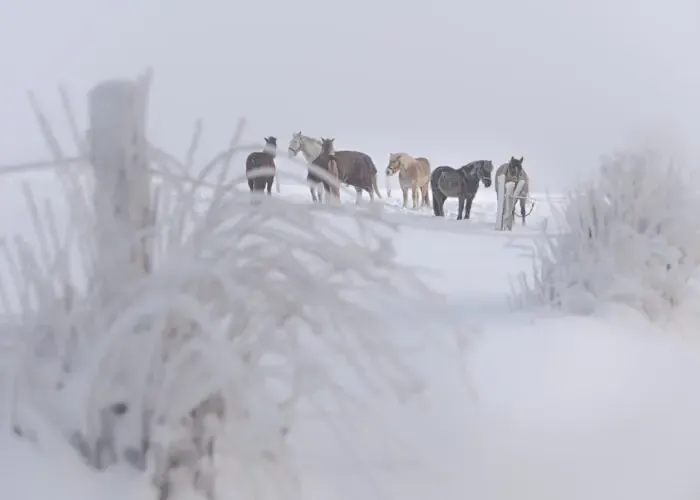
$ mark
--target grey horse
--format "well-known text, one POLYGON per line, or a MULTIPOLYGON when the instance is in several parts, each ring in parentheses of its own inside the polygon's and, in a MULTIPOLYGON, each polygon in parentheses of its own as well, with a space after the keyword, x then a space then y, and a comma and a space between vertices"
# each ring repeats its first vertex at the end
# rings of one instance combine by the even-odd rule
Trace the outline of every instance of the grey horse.
MULTIPOLYGON (((498 178, 501 174, 505 176, 505 182, 514 182, 517 186, 518 180, 523 180, 524 184, 518 200, 520 204, 520 211, 523 227, 525 224, 526 215, 525 202, 529 195, 529 177, 522 165, 524 160, 524 158, 517 159, 511 156, 509 162, 502 164, 497 170, 495 174, 495 180, 494 184, 497 194, 498 192, 498 178)), ((515 211, 515 202, 513 208, 515 211)))
POLYGON ((459 198, 459 207, 457 220, 465 219, 469 219, 472 203, 481 182, 487 188, 491 186, 491 177, 493 169, 493 163, 489 160, 478 160, 469 163, 457 169, 447 166, 439 166, 431 173, 431 187, 433 198, 433 211, 435 216, 444 216, 444 204, 447 198, 459 198))

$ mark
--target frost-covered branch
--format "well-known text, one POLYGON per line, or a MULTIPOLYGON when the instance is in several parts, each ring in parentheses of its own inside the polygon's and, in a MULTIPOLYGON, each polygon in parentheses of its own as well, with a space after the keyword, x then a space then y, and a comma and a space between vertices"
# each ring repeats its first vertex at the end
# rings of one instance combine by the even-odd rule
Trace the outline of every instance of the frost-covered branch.
POLYGON ((554 231, 544 231, 536 244, 535 264, 531 280, 521 275, 517 296, 521 301, 552 305, 576 312, 591 312, 599 302, 612 301, 628 304, 653 318, 662 317, 685 298, 700 261, 700 233, 696 218, 700 210, 700 185, 689 172, 674 164, 668 156, 650 148, 637 153, 620 154, 604 159, 596 178, 570 194, 563 210, 554 209, 554 231))
MULTIPOLYGON (((35 247, 19 239, 3 253, 15 282, 2 290, 3 302, 16 304, 23 333, 16 377, 17 398, 46 417, 92 466, 100 468, 122 461, 147 470, 157 481, 172 481, 167 471, 194 458, 199 461, 210 444, 239 462, 276 457, 279 467, 286 467, 284 436, 293 428, 298 406, 323 396, 354 404, 359 395, 373 393, 397 397, 415 390, 420 381, 402 355, 402 340, 390 332, 381 312, 389 307, 407 314, 443 300, 422 284, 414 271, 395 262, 395 229, 373 212, 340 205, 318 206, 292 203, 279 198, 254 196, 228 183, 231 157, 240 149, 233 144, 197 173, 185 172, 194 182, 185 183, 166 175, 154 190, 150 222, 130 239, 114 242, 114 248, 134 246, 145 238, 152 244, 149 273, 125 277, 119 290, 106 300, 98 292, 110 261, 99 258, 94 237, 96 215, 88 197, 73 196, 77 185, 84 189, 85 179, 75 170, 62 173, 68 223, 64 229, 26 192, 39 245, 35 247), (215 179, 209 197, 202 198, 200 185, 209 175, 215 179)), ((23 433, 32 428, 32 422, 19 415, 13 424, 23 433)))

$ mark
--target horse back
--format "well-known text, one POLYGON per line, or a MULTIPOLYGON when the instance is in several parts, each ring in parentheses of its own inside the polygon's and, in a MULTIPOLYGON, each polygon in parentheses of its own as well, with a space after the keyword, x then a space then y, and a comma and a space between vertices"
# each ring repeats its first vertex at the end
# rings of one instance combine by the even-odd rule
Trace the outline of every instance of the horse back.
POLYGON ((431 170, 430 163, 428 159, 424 157, 419 157, 415 159, 414 164, 418 176, 418 180, 421 181, 428 182, 430 178, 431 174, 431 170))
POLYGON ((250 170, 254 168, 267 167, 271 167, 275 168, 274 158, 271 154, 264 152, 254 152, 249 154, 246 160, 246 170, 250 170))
POLYGON ((501 175, 505 175, 506 170, 509 164, 510 163, 505 163, 501 165, 496 169, 495 176, 496 178, 501 175))
POLYGON ((430 175, 430 179, 431 183, 437 186, 437 182, 441 175, 446 172, 456 172, 455 168, 448 166, 439 166, 432 170, 430 175))
POLYGON ((372 189, 372 179, 377 175, 377 169, 371 157, 365 153, 354 151, 342 150, 344 151, 336 151, 335 155, 338 172, 338 177, 340 181, 351 186, 363 189, 372 189))

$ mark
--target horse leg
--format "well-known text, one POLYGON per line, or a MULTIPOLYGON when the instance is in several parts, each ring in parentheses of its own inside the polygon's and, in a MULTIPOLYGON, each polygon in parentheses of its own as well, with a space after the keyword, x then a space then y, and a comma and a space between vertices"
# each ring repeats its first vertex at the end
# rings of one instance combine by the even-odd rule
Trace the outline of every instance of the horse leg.
POLYGON ((525 200, 521 198, 520 201, 520 209, 522 221, 522 225, 525 226, 526 224, 526 215, 525 204, 525 200))
POLYGON ((317 198, 315 192, 315 187, 313 184, 309 187, 312 198, 313 203, 315 203, 317 202, 317 198))
POLYGON ((250 191, 251 192, 255 191, 254 190, 254 180, 250 179, 248 179, 248 183, 250 191))
POLYGON ((465 219, 470 219, 470 214, 473 198, 469 197, 467 197, 466 202, 465 215, 465 219))
POLYGON ((439 209, 438 198, 436 194, 434 192, 432 203, 434 216, 439 216, 439 209))
POLYGON ((466 198, 462 195, 459 196, 458 207, 458 211, 457 220, 462 220, 465 207, 465 204, 466 198))
POLYGON ((403 198, 403 208, 407 208, 408 196, 408 189, 401 186, 403 198))
POLYGON ((422 188, 422 191, 423 205, 430 207, 430 191, 428 186, 427 185, 422 188))
POLYGON ((419 195, 416 183, 415 182, 412 186, 412 196, 413 208, 414 210, 418 208, 418 195, 419 195))
POLYGON ((373 203, 374 202, 375 194, 373 189, 371 185, 370 188, 368 190, 370 201, 371 202, 373 203))
POLYGON ((268 196, 271 196, 271 192, 274 179, 274 177, 271 177, 270 179, 269 177, 266 183, 267 189, 266 188, 268 196))
POLYGON ((359 205, 361 201, 362 193, 362 189, 357 187, 355 188, 356 192, 356 205, 359 205))
POLYGON ((334 187, 329 183, 325 183, 324 186, 325 186, 326 196, 326 202, 334 201, 337 198, 336 195, 334 187))

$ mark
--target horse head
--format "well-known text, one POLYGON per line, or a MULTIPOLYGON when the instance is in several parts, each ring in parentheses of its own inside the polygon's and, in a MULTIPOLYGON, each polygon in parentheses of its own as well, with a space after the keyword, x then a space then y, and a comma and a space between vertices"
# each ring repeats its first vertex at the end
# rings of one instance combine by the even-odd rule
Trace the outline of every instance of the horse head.
POLYGON ((322 154, 330 156, 335 156, 335 149, 334 144, 335 138, 321 138, 321 142, 322 154))
POLYGON ((403 163, 403 153, 391 153, 389 158, 389 162, 386 168, 385 174, 388 176, 396 174, 400 170, 403 163))
POLYGON ((478 165, 476 169, 476 173, 479 179, 487 189, 491 186, 492 180, 492 173, 494 168, 492 161, 488 160, 484 160, 478 165))
POLYGON ((523 165, 524 157, 521 156, 520 159, 515 159, 517 158, 511 156, 508 165, 506 172, 506 179, 518 179, 521 175, 523 171, 523 165))
POLYGON ((263 152, 276 156, 277 146, 277 138, 273 136, 264 137, 265 145, 263 149, 263 152))
POLYGON ((481 160, 479 161, 475 161, 463 166, 459 169, 463 176, 468 179, 470 176, 472 179, 476 178, 477 186, 480 180, 486 188, 490 187, 492 180, 493 163, 489 160, 481 160))
POLYGON ((288 153, 290 157, 294 157, 301 151, 302 145, 302 132, 300 131, 293 134, 288 146, 288 153))

